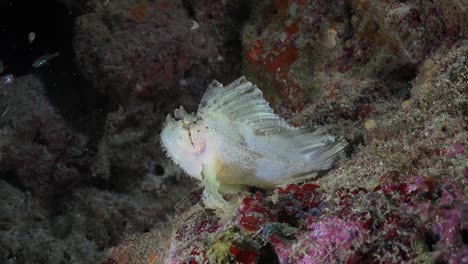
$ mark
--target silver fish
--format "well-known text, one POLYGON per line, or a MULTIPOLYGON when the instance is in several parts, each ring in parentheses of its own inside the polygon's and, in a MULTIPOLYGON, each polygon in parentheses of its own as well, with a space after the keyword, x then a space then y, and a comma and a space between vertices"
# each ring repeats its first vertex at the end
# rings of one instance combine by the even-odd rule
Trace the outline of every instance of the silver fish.
POLYGON ((187 113, 182 107, 174 111, 174 117, 168 115, 161 134, 161 143, 168 156, 188 174, 202 182, 205 187, 203 199, 206 207, 213 208, 223 208, 227 204, 222 195, 237 193, 245 186, 256 186, 262 188, 275 188, 286 184, 299 182, 315 177, 318 171, 329 169, 347 143, 326 134, 324 129, 319 129, 312 133, 307 128, 295 128, 286 123, 282 118, 275 114, 264 99, 261 91, 243 76, 225 87, 221 83, 214 81, 203 96, 196 115, 187 113))

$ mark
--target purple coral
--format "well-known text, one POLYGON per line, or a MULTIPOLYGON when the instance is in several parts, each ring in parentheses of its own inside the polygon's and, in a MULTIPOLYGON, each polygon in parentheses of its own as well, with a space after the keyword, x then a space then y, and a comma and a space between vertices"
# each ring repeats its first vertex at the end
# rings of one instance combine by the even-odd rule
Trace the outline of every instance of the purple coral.
POLYGON ((298 258, 293 261, 296 263, 322 263, 345 262, 352 253, 352 248, 358 248, 365 236, 365 231, 361 228, 359 223, 352 221, 345 221, 333 216, 330 216, 309 225, 307 233, 305 233, 305 238, 301 239, 299 243, 293 246, 295 250, 294 254, 299 254, 298 258), (306 253, 301 254, 303 251, 306 253))

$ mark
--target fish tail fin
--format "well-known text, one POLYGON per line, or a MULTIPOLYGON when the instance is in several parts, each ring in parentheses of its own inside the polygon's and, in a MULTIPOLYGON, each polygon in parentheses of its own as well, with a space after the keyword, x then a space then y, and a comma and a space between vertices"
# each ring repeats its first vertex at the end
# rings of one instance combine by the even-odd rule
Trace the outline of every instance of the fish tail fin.
POLYGON ((316 171, 319 170, 325 170, 330 168, 339 155, 338 154, 348 145, 346 141, 337 141, 339 142, 330 143, 313 150, 305 154, 306 159, 308 163, 309 168, 316 171))
POLYGON ((340 152, 348 145, 346 141, 337 141, 339 142, 328 143, 321 146, 310 149, 303 153, 307 169, 309 172, 293 175, 289 177, 283 178, 273 182, 272 186, 276 188, 282 186, 289 184, 303 182, 314 178, 318 175, 320 171, 324 171, 329 169, 332 167, 333 163, 338 157, 340 152))

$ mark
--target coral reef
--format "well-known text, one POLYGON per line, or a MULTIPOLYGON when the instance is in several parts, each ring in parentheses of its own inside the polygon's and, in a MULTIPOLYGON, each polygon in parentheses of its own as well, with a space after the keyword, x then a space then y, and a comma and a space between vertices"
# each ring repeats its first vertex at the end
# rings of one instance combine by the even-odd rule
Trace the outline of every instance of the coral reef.
MULTIPOLYGON (((372 128, 365 129, 365 145, 357 148, 351 159, 342 163, 341 167, 318 179, 316 183, 292 184, 269 193, 253 190, 230 200, 233 207, 225 212, 213 212, 204 208, 200 199, 200 191, 195 191, 180 203, 170 240, 166 245, 152 245, 152 249, 136 245, 130 256, 152 256, 150 252, 157 253, 158 259, 171 263, 329 263, 333 262, 360 263, 385 263, 445 261, 449 263, 464 263, 468 256, 468 248, 466 244, 467 215, 466 164, 467 155, 465 147, 468 136, 464 119, 467 103, 465 95, 467 78, 465 73, 468 68, 467 45, 431 57, 422 65, 411 91, 412 97, 395 111, 381 116, 372 128)), ((122 250, 119 246, 113 252, 110 259, 115 259, 117 263, 131 263, 118 260, 122 250)), ((161 240, 161 234, 154 233, 152 240, 161 240)), ((128 254, 128 248, 125 242, 123 251, 128 254)), ((164 240, 170 236, 165 232, 164 240)))

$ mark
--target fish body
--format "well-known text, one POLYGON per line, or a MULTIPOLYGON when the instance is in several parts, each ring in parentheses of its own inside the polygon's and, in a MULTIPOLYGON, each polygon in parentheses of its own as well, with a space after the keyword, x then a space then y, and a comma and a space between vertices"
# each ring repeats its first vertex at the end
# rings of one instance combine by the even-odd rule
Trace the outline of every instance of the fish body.
POLYGON ((169 115, 161 133, 161 142, 168 155, 188 174, 200 180, 205 187, 204 198, 205 205, 212 208, 223 207, 226 203, 221 194, 238 192, 245 186, 254 186, 262 188, 274 188, 285 184, 297 182, 314 177, 318 171, 330 168, 337 155, 347 144, 343 141, 337 141, 322 129, 312 132, 304 128, 296 128, 289 125, 272 110, 263 98, 262 91, 242 77, 225 87, 216 80, 212 83, 203 97, 196 115, 186 113, 183 108, 177 109, 174 114, 175 119, 169 115))

